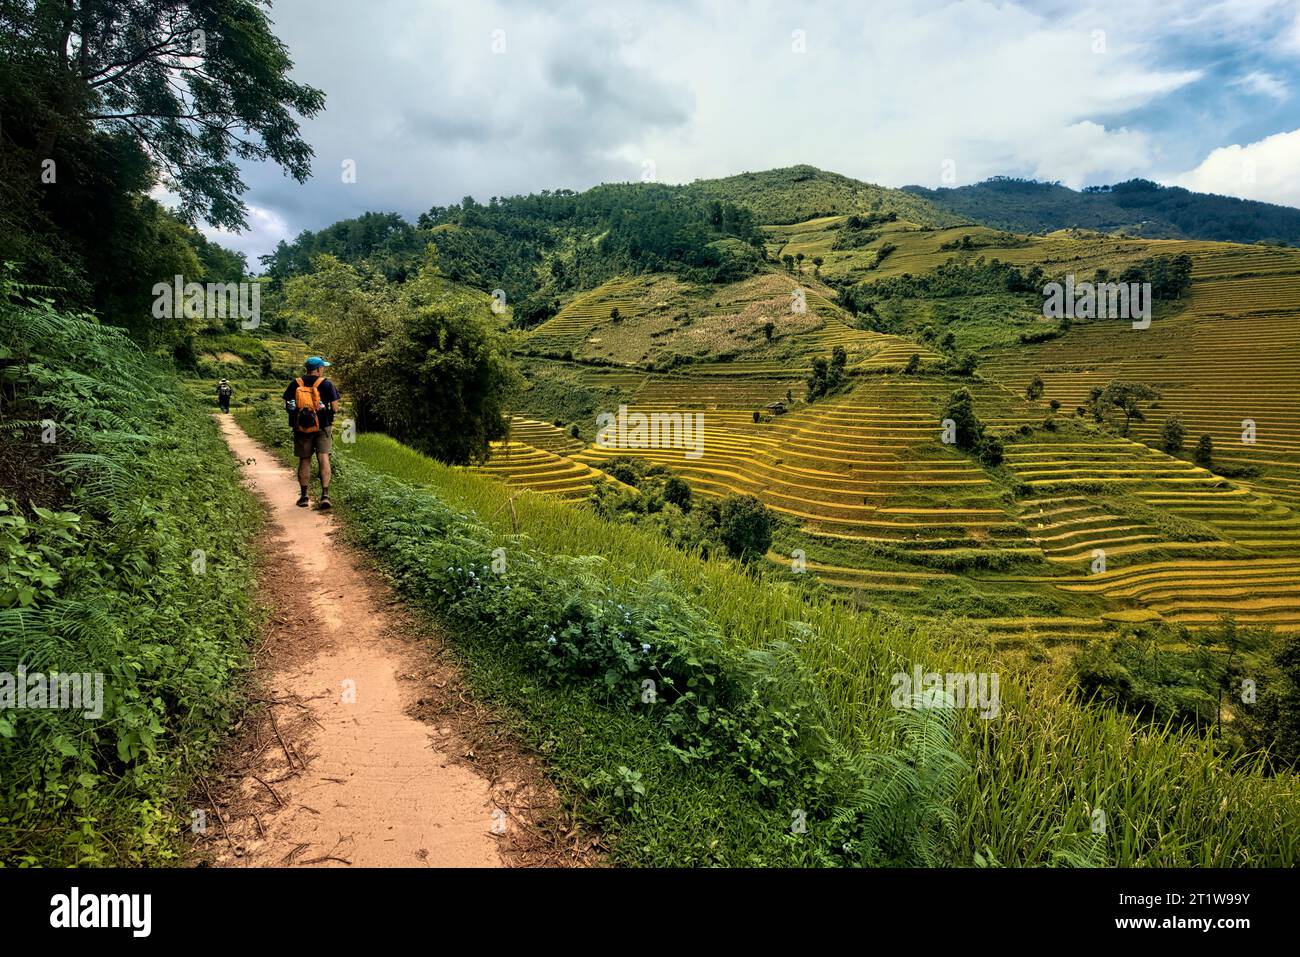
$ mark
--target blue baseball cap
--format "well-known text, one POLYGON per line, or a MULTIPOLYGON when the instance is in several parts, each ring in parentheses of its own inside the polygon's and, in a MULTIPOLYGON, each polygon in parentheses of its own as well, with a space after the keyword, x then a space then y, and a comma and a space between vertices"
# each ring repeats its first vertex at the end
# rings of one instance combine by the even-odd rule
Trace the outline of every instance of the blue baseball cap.
POLYGON ((307 359, 305 363, 305 369, 312 370, 331 366, 331 363, 318 356, 312 356, 307 359))

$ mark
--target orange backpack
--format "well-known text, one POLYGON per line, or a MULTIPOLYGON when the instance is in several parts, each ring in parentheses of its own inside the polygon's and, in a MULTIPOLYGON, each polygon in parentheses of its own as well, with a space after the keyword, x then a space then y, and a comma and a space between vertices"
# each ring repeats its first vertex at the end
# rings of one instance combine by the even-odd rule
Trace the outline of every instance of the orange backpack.
POLYGON ((294 430, 301 433, 315 433, 321 430, 319 410, 322 404, 318 387, 323 378, 318 376, 313 384, 306 385, 302 376, 296 379, 294 425, 294 430))

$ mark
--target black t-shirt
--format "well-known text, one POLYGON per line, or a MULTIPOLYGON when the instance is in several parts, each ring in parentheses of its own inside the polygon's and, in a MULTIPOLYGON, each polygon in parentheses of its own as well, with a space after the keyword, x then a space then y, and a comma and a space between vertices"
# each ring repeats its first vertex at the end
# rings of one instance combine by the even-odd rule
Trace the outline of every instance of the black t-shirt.
MULTIPOLYGON (((321 427, 327 427, 333 424, 335 414, 330 406, 332 402, 341 400, 341 396, 338 390, 330 380, 322 376, 314 374, 308 374, 301 377, 304 384, 309 387, 319 379, 318 390, 321 400, 325 404, 325 408, 320 414, 321 427)), ((297 379, 290 381, 282 398, 287 402, 294 399, 297 388, 297 379)), ((290 412, 289 417, 290 426, 293 426, 294 414, 290 412)))

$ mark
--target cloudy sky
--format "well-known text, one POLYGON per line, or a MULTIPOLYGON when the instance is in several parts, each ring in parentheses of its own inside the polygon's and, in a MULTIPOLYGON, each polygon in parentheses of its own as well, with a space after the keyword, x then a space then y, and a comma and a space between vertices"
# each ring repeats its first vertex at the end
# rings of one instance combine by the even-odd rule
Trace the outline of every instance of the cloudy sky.
POLYGON ((312 180, 301 186, 270 165, 246 167, 250 229, 241 235, 211 234, 256 258, 281 240, 369 210, 396 211, 412 219, 426 208, 460 200, 651 177, 672 183, 805 163, 888 186, 969 184, 997 174, 1035 177, 1081 187, 1140 176, 1196 189, 1300 206, 1300 0, 1231 0, 1227 2, 1090 0, 807 0, 799 5, 773 0, 660 0, 656 2, 479 0, 276 0, 270 16, 295 61, 294 78, 325 90, 326 110, 302 128, 315 153, 312 180), (355 182, 344 182, 346 162, 355 163, 355 182))

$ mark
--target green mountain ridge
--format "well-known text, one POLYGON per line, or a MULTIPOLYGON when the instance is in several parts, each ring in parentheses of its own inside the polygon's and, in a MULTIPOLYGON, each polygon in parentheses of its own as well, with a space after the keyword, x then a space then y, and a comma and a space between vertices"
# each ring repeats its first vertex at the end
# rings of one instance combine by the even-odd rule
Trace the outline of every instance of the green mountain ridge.
POLYGON ((1077 191, 1062 185, 1000 176, 977 184, 953 188, 930 189, 910 184, 901 190, 960 220, 1018 232, 1039 233, 1068 228, 1080 228, 1147 238, 1198 239, 1245 243, 1272 242, 1300 245, 1300 210, 1285 206, 1215 194, 1199 193, 1142 179, 1077 191))

